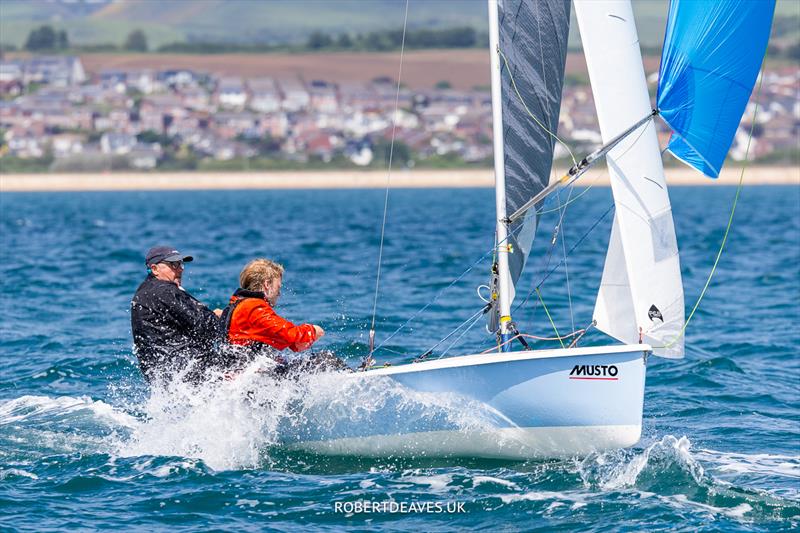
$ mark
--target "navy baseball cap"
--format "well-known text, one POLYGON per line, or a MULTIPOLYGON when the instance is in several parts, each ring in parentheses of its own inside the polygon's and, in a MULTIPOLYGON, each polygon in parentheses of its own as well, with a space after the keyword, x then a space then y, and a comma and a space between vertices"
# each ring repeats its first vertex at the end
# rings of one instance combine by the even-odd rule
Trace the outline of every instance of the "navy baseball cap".
POLYGON ((157 264, 163 262, 169 262, 178 261, 189 262, 193 261, 193 256, 185 256, 176 249, 169 246, 155 246, 148 250, 146 255, 145 264, 148 265, 157 264))

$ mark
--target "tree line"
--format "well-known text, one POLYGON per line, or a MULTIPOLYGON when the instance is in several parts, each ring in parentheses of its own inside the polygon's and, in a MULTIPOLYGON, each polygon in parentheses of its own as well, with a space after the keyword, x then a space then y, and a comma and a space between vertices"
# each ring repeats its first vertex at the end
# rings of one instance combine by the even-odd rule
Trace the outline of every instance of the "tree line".
MULTIPOLYGON (((273 45, 262 43, 211 42, 195 41, 174 42, 157 47, 153 52, 198 54, 325 51, 386 51, 399 49, 403 41, 403 32, 399 29, 360 34, 312 32, 303 43, 292 45, 273 45)), ((133 52, 142 53, 151 51, 145 31, 139 29, 131 31, 121 45, 110 43, 79 45, 71 44, 66 30, 59 30, 49 25, 43 25, 30 31, 23 47, 27 51, 39 53, 48 52, 133 52)), ((478 32, 473 28, 465 26, 451 28, 410 30, 406 32, 405 47, 411 49, 488 47, 488 34, 478 32)), ((768 58, 800 61, 800 41, 788 42, 776 40, 776 44, 769 44, 768 58)), ((772 35, 781 35, 784 19, 777 17, 772 35)), ((13 51, 16 47, 6 44, 0 44, 0 52, 13 51)), ((650 55, 660 55, 660 49, 655 48, 644 50, 650 55)))
MULTIPOLYGON (((398 29, 358 34, 330 34, 319 31, 312 32, 303 44, 288 45, 250 44, 227 42, 177 42, 163 45, 158 48, 158 52, 211 54, 216 53, 302 51, 386 51, 399 49, 403 43, 403 31, 398 29)), ((488 46, 488 34, 480 34, 472 27, 456 27, 436 30, 426 29, 407 31, 405 38, 405 47, 412 49, 451 48, 468 48, 488 46)))
MULTIPOLYGON (((45 52, 82 51, 117 51, 121 50, 135 52, 147 52, 149 48, 147 38, 144 32, 138 29, 130 32, 121 46, 113 44, 77 45, 70 43, 67 30, 57 30, 49 25, 43 25, 30 31, 23 46, 24 50, 38 53, 45 52)), ((1 51, 15 51, 16 47, 3 42, 0 46, 1 51)))
MULTIPOLYGON (((386 51, 400 48, 403 41, 403 30, 376 31, 364 34, 330 34, 318 31, 312 32, 303 43, 291 45, 273 45, 262 43, 247 43, 188 41, 169 43, 151 50, 145 32, 139 28, 130 32, 121 45, 110 43, 79 45, 70 43, 66 30, 59 30, 49 25, 43 25, 30 31, 23 47, 27 51, 40 53, 45 52, 141 52, 191 53, 202 54, 248 52, 315 51, 386 51)), ((429 48, 468 48, 488 45, 488 34, 480 34, 472 27, 457 27, 437 30, 425 29, 406 31, 405 46, 412 49, 429 48)), ((0 49, 11 52, 17 48, 3 43, 0 49)))

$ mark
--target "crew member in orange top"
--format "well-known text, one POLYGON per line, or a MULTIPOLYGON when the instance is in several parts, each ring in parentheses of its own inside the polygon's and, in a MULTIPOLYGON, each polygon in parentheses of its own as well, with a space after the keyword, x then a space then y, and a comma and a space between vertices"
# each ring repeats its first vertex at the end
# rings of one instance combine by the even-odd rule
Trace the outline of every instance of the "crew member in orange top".
POLYGON ((288 364, 276 351, 288 349, 297 352, 307 350, 325 334, 323 328, 314 324, 304 324, 296 325, 278 315, 274 309, 280 296, 284 268, 279 264, 266 259, 255 259, 246 265, 239 276, 240 288, 235 292, 220 319, 226 340, 230 345, 243 347, 247 350, 223 350, 217 366, 233 371, 262 353, 276 360, 284 373, 290 370, 333 370, 347 368, 344 362, 329 352, 317 353, 288 364))

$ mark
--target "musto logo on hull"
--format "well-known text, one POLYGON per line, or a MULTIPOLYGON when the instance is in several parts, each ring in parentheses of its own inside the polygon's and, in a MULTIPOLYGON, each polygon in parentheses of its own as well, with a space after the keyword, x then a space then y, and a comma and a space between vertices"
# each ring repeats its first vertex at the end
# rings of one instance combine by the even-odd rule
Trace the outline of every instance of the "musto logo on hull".
POLYGON ((595 380, 614 381, 618 380, 618 368, 614 365, 575 365, 569 375, 569 379, 586 380, 595 380))

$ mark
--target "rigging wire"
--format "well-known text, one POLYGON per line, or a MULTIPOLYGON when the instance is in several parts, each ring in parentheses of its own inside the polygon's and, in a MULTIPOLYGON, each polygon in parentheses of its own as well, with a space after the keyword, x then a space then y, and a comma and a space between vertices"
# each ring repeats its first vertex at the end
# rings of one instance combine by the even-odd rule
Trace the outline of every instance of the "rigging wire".
POLYGON ((369 335, 369 353, 364 362, 366 367, 372 358, 374 342, 377 307, 377 303, 379 292, 380 280, 386 223, 387 219, 389 195, 393 156, 397 125, 397 117, 399 105, 399 99, 401 86, 402 72, 408 15, 409 4, 410 0, 406 0, 400 52, 400 59, 395 102, 391 137, 389 155, 383 215, 381 229, 379 251, 371 325, 369 335))
MULTIPOLYGON (((498 245, 494 245, 486 252, 476 260, 464 271, 448 285, 443 288, 426 304, 409 317, 406 321, 383 340, 374 350, 375 351, 384 347, 385 344, 394 337, 410 323, 425 311, 439 299, 445 292, 451 288, 466 276, 476 266, 484 260, 490 255, 494 254, 498 245)), ((515 232, 521 231, 521 226, 508 234, 507 239, 514 235, 515 232)))
MULTIPOLYGON (((576 242, 570 248, 567 254, 571 254, 600 223, 615 207, 613 201, 610 206, 576 242)), ((528 294, 523 301, 516 306, 514 310, 515 312, 527 302, 537 289, 539 289, 549 277, 553 273, 561 266, 562 262, 555 266, 544 275, 539 282, 528 294)), ((549 264, 549 258, 545 267, 549 264)), ((551 245, 551 252, 553 247, 551 245)))
MULTIPOLYGON (((453 335, 471 321, 472 323, 459 337, 456 341, 465 335, 467 331, 473 327, 484 312, 485 307, 472 315, 468 318, 435 344, 421 356, 416 359, 418 361, 426 358, 441 344, 453 335)), ((575 243, 568 251, 567 254, 571 254, 586 238, 608 214, 616 206, 612 203, 609 207, 579 239, 575 243)), ((556 271, 564 263, 562 261, 543 276, 539 283, 513 311, 516 311, 525 304, 532 294, 540 288, 552 273, 556 271)), ((471 266, 468 268, 470 270, 492 252, 496 247, 493 248, 471 266)), ((540 340, 560 340, 557 338, 538 338, 534 336, 525 335, 540 340)), ((436 297, 437 298, 446 290, 452 286, 452 284, 443 289, 436 297)), ((563 336, 558 335, 562 340, 570 337, 573 334, 568 334, 563 336)), ((398 332, 411 320, 402 326, 395 331, 392 336, 398 332)), ((455 340, 445 351, 445 354, 455 344, 455 340)), ((498 345, 493 345, 492 349, 496 349, 498 345)), ((428 308, 430 303, 423 308, 423 310, 428 308)), ((422 310, 414 315, 416 317, 422 310)), ((555 247, 551 246, 550 251, 555 247)))
MULTIPOLYGON (((571 289, 568 265, 567 258, 565 229, 563 223, 563 219, 566 213, 566 204, 563 209, 560 235, 561 239, 566 284, 572 330, 575 330, 575 326, 573 305, 571 293, 571 289)), ((571 187, 569 191, 568 201, 574 189, 571 187)), ((557 199, 560 205, 560 193, 557 191, 557 199)))
MULTIPOLYGON (((589 191, 601 178, 606 176, 608 172, 603 172, 598 174, 592 182, 587 186, 577 195, 569 201, 565 203, 562 207, 565 207, 575 202, 589 191)), ((621 153, 614 157, 619 160, 633 148, 639 141, 646 130, 646 127, 643 127, 637 136, 630 145, 621 153)), ((558 207, 540 211, 536 211, 536 215, 542 215, 554 212, 559 211, 561 207, 558 207)), ((666 149, 662 152, 662 156, 666 149)), ((573 183, 571 187, 575 186, 573 183)))
POLYGON ((460 324, 444 337, 438 341, 430 348, 423 353, 418 359, 423 359, 427 357, 441 344, 448 339, 457 332, 463 327, 471 321, 475 321, 483 315, 485 309, 481 308, 476 312, 460 324))
POLYGON ((443 358, 449 351, 452 348, 479 322, 482 318, 481 314, 476 316, 468 327, 464 329, 462 333, 439 355, 438 359, 443 358))
MULTIPOLYGON (((537 215, 541 215, 559 211, 561 215, 555 231, 559 231, 562 222, 563 216, 561 209, 575 202, 589 191, 606 173, 597 176, 583 191, 573 198, 568 197, 568 201, 564 204, 558 207, 540 211, 537 211, 537 215)), ((616 159, 620 159, 626 155, 639 141, 647 127, 643 127, 637 136, 626 149, 616 156, 616 159)), ((556 270, 560 268, 561 264, 566 264, 566 257, 575 249, 575 245, 564 255, 565 259, 544 276, 537 286, 534 287, 534 291, 542 286, 545 280, 556 270)), ((613 202, 608 209, 581 238, 576 245, 580 243, 598 224, 608 213, 614 206, 613 202)), ((546 270, 549 265, 555 243, 555 237, 551 243, 545 263, 542 270, 546 270)), ((518 304, 514 311, 516 311, 526 304, 533 292, 532 290, 523 301, 518 304)), ((570 186, 570 197, 574 189, 574 184, 570 186)), ((574 319, 571 308, 571 318, 573 322, 573 331, 574 329, 574 319)), ((533 312, 534 313, 539 302, 536 300, 533 312)), ((560 203, 560 197, 557 193, 557 198, 560 203)))
POLYGON ((540 289, 537 287, 535 290, 539 300, 554 331, 560 343, 562 348, 565 348, 563 341, 559 332, 542 298, 540 289))
MULTIPOLYGON (((596 185, 600 178, 606 174, 598 174, 596 178, 589 185, 585 187, 583 191, 563 204, 557 207, 545 210, 540 211, 536 211, 536 215, 542 215, 559 211, 572 203, 576 202, 579 198, 586 194, 594 185, 596 185)), ((570 187, 574 187, 574 185, 570 185, 570 187)))
MULTIPOLYGON (((544 337, 527 334, 518 333, 513 337, 499 345, 501 346, 505 345, 519 338, 527 338, 538 341, 562 341, 568 339, 580 338, 591 326, 591 324, 586 328, 580 329, 564 335, 555 337, 544 337)), ((497 349, 497 346, 493 346, 479 353, 482 355, 491 352, 497 349)))
MULTIPOLYGON (((387 176, 387 183, 384 201, 384 210, 382 223, 378 263, 370 335, 369 355, 365 358, 365 362, 369 363, 375 350, 380 348, 406 326, 410 322, 429 307, 439 296, 467 274, 478 263, 484 259, 485 255, 468 268, 465 272, 450 284, 439 292, 435 298, 411 317, 376 348, 374 346, 375 327, 385 231, 388 209, 388 201, 396 127, 397 113, 399 106, 399 99, 408 15, 409 0, 406 0, 397 88, 387 176)), ((517 97, 530 118, 567 150, 574 165, 578 165, 570 147, 538 119, 530 110, 522 97, 518 88, 507 58, 500 48, 496 49, 502 59, 517 97)), ((585 194, 599 178, 573 199, 570 199, 573 191, 571 187, 567 202, 561 206, 559 197, 559 207, 553 210, 537 212, 539 215, 556 210, 560 212, 560 219, 556 231, 561 227, 567 206, 585 194)), ((580 240, 567 253, 564 239, 562 234, 562 248, 564 252, 564 258, 555 268, 559 268, 561 264, 566 264, 567 255, 573 251, 605 216, 608 212, 607 210, 580 240)), ((547 273, 535 288, 536 292, 555 269, 547 273)), ((545 268, 549 263, 555 243, 555 239, 550 248, 545 268)), ((572 309, 572 302, 570 293, 570 310, 572 325, 574 331, 574 317, 572 309)), ((456 340, 460 339, 477 321, 477 318, 456 340)), ((529 298, 532 292, 514 309, 519 309, 529 298)), ((458 330, 463 324, 434 346, 434 348, 458 330)), ((489 253, 493 253, 497 250, 495 245, 489 253)), ((569 282, 567 273, 568 293, 569 291, 569 282)), ((448 350, 454 345, 450 344, 448 350)))
MULTIPOLYGON (((703 288, 700 293, 689 315, 685 321, 678 335, 672 340, 662 346, 653 346, 653 348, 660 349, 668 349, 684 337, 687 327, 693 317, 705 295, 715 273, 729 236, 736 209, 743 187, 743 182, 744 176, 749 160, 749 153, 759 109, 759 102, 763 81, 765 64, 764 60, 760 74, 758 88, 756 94, 754 110, 745 152, 745 156, 725 232, 711 269, 703 288)), ((764 58, 766 60, 766 51, 764 58)))

